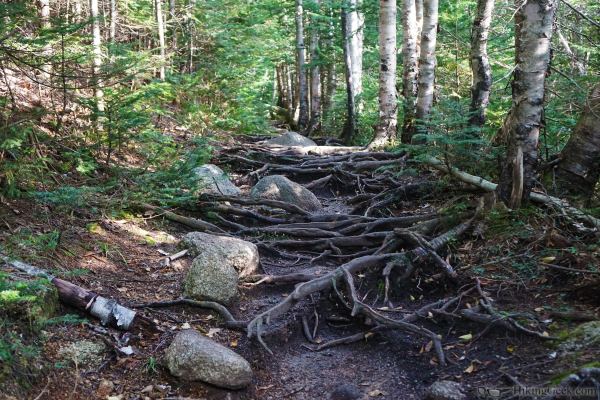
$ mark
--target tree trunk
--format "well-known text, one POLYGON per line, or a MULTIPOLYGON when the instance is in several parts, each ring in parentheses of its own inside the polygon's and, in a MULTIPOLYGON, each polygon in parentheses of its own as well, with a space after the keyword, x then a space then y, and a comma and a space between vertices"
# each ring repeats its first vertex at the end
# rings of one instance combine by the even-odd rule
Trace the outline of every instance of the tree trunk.
POLYGON ((82 0, 74 0, 73 7, 73 19, 75 23, 81 23, 82 19, 82 0))
POLYGON ((435 83, 436 53, 436 45, 438 22, 438 0, 423 0, 423 23, 420 46, 418 90, 416 109, 416 118, 422 123, 427 119, 430 113, 433 102, 435 83))
POLYGON ((188 70, 190 74, 194 72, 194 52, 195 48, 194 41, 195 27, 195 23, 193 17, 195 9, 196 4, 196 0, 189 0, 188 9, 187 23, 188 33, 188 70))
MULTIPOLYGON (((311 110, 310 125, 309 123, 308 135, 312 135, 314 133, 319 131, 321 127, 321 79, 320 68, 319 45, 319 26, 318 19, 313 18, 311 22, 311 41, 310 45, 311 59, 311 91, 310 89, 311 99, 310 104, 311 110)), ((320 7, 320 0, 314 0, 316 7, 320 7)))
POLYGON ((303 0, 296 0, 296 31, 297 65, 298 87, 299 112, 298 121, 298 131, 305 133, 308 127, 309 121, 309 108, 308 87, 308 83, 306 67, 306 51, 304 39, 304 23, 303 0))
POLYGON ((526 3, 516 0, 517 10, 515 14, 515 50, 516 64, 512 86, 513 105, 503 126, 503 136, 508 138, 507 156, 504 164, 498 189, 499 198, 511 208, 519 208, 522 203, 528 201, 535 178, 538 156, 537 150, 544 100, 545 76, 549 66, 553 19, 556 7, 556 0, 530 0, 526 3))
POLYGON ((402 20, 403 24, 403 47, 402 51, 403 59, 403 80, 402 93, 404 100, 404 118, 401 138, 403 143, 410 143, 414 134, 415 114, 416 101, 418 85, 418 45, 417 45, 419 29, 417 22, 416 0, 403 0, 402 20))
POLYGON ((471 114, 469 120, 470 124, 481 128, 485 122, 486 109, 489 102, 489 98, 492 81, 491 69, 487 52, 487 43, 494 5, 494 0, 478 0, 475 18, 473 24, 471 35, 470 61, 472 73, 471 100, 470 110, 471 114))
POLYGON ((574 195, 580 195, 587 201, 592 195, 600 176, 600 84, 597 84, 592 90, 587 100, 585 108, 565 147, 561 153, 561 161, 555 169, 556 181, 559 191, 574 195))
POLYGON ((347 96, 348 98, 346 122, 342 134, 342 138, 346 143, 350 143, 357 130, 357 125, 358 115, 363 109, 362 93, 363 89, 362 80, 362 68, 363 46, 364 34, 363 30, 364 22, 364 16, 360 9, 362 5, 362 0, 345 0, 342 10, 342 28, 343 40, 347 87, 350 92, 347 96))
POLYGON ((324 94, 323 96, 322 113, 325 117, 328 115, 332 105, 336 87, 336 78, 335 61, 334 57, 335 53, 334 43, 335 31, 333 7, 329 6, 329 16, 330 16, 328 33, 325 47, 329 55, 329 59, 325 71, 325 78, 323 84, 323 90, 324 94))
POLYGON ((114 44, 116 39, 117 27, 118 15, 117 0, 110 0, 110 42, 114 44))
POLYGON ((364 15, 360 9, 362 6, 362 0, 349 0, 350 11, 348 17, 350 41, 349 53, 350 53, 354 101, 357 109, 357 113, 361 113, 363 109, 363 101, 361 97, 363 90, 363 51, 364 33, 363 29, 364 25, 364 15))
POLYGON ((166 56, 165 41, 164 22, 162 8, 162 0, 155 0, 155 7, 157 26, 159 42, 160 59, 159 76, 161 80, 164 80, 165 78, 166 56))
MULTIPOLYGON (((40 25, 41 30, 47 30, 51 28, 50 19, 50 0, 39 0, 38 2, 40 25)), ((52 67, 50 61, 52 49, 51 50, 50 44, 45 44, 43 50, 43 54, 44 62, 40 69, 41 71, 40 75, 41 81, 45 82, 50 79, 51 71, 52 67)))
POLYGON ((379 21, 379 38, 380 60, 379 89, 379 122, 376 128, 374 138, 369 147, 374 148, 383 146, 395 138, 397 125, 397 103, 396 78, 396 0, 380 0, 379 21))
POLYGON ((421 44, 421 40, 423 25, 423 1, 425 0, 415 0, 416 15, 417 27, 417 51, 418 57, 420 54, 421 44))
POLYGON ((357 131, 357 122, 356 107, 354 93, 351 52, 350 51, 351 44, 349 24, 348 18, 349 14, 347 10, 342 9, 341 14, 341 26, 343 37, 343 49, 345 72, 347 103, 346 101, 347 111, 346 119, 341 137, 345 144, 350 144, 357 131))
POLYGON ((171 38, 171 48, 173 53, 177 52, 177 41, 176 18, 176 0, 169 0, 169 15, 168 22, 171 38))
POLYGON ((100 78, 101 70, 103 62, 102 56, 100 23, 99 18, 98 0, 90 0, 90 16, 92 20, 92 36, 93 58, 93 86, 95 90, 96 108, 96 127, 98 130, 102 130, 102 115, 105 111, 104 96, 102 88, 102 82, 100 78))

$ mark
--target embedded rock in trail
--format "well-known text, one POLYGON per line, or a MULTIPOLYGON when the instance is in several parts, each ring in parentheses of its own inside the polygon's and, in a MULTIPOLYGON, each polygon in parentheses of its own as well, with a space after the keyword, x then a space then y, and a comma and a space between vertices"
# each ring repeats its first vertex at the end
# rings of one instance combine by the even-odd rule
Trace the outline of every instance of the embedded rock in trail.
POLYGON ((290 131, 272 139, 267 140, 264 142, 266 145, 287 146, 297 146, 304 147, 313 146, 317 146, 315 142, 309 138, 305 136, 299 134, 295 132, 290 131))
POLYGON ((199 255, 194 259, 190 268, 184 281, 184 296, 196 300, 209 300, 224 304, 229 304, 237 298, 238 294, 238 274, 232 265, 217 253, 211 252, 206 252, 199 255))
POLYGON ((181 244, 189 249, 189 253, 193 256, 204 256, 208 253, 212 253, 216 257, 222 260, 221 263, 231 265, 238 272, 240 277, 244 277, 258 273, 259 259, 258 249, 256 245, 238 238, 215 235, 199 232, 190 232, 182 238, 181 244))
POLYGON ((433 383, 427 390, 425 394, 425 400, 462 400, 466 399, 466 395, 463 391, 461 384, 452 381, 442 380, 433 383))
POLYGON ((284 201, 298 206, 303 209, 310 211, 320 210, 322 207, 321 203, 313 193, 301 185, 296 183, 281 175, 273 175, 265 177, 258 181, 256 185, 251 189, 250 196, 274 200, 284 201))
POLYGON ((106 351, 106 346, 103 342, 87 340, 81 340, 72 343, 69 345, 60 349, 58 353, 62 357, 67 361, 69 361, 81 368, 87 368, 92 369, 100 366, 104 359, 104 354, 106 351))
POLYGON ((167 348, 165 356, 165 363, 171 374, 184 380, 191 381, 202 381, 220 387, 230 389, 240 389, 249 385, 252 379, 252 372, 250 364, 243 358, 231 350, 213 341, 194 330, 183 330, 177 334, 171 345, 167 348))
POLYGON ((568 336, 564 342, 559 345, 559 350, 566 352, 575 352, 591 348, 595 348, 596 346, 600 346, 600 321, 593 321, 581 324, 576 328, 569 332, 568 336))
POLYGON ((201 194, 210 194, 219 195, 236 196, 241 194, 240 189, 235 186, 221 169, 215 165, 211 164, 205 164, 192 170, 192 171, 198 180, 198 192, 201 194))

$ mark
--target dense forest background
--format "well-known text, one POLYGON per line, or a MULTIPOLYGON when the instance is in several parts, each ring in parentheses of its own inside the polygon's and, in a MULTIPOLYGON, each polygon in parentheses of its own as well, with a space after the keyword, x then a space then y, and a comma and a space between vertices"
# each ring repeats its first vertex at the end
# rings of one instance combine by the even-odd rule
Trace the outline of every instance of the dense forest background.
MULTIPOLYGON (((180 150, 170 133, 177 129, 195 133, 199 138, 208 132, 265 133, 278 113, 275 68, 283 64, 295 70, 295 10, 293 2, 172 2, 161 7, 162 32, 160 36, 154 1, 124 1, 112 6, 108 1, 100 3, 98 17, 101 39, 96 73, 88 2, 52 2, 47 16, 41 16, 39 6, 30 2, 9 2, 2 4, 2 71, 2 191, 10 197, 55 186, 68 173, 88 177, 100 168, 122 164, 120 153, 126 148, 147 159, 147 170, 168 164, 180 150), (104 110, 100 115, 94 93, 96 82, 102 87, 104 110), (93 121, 102 120, 102 130, 93 121)), ((598 26, 588 20, 597 16, 598 6, 590 2, 560 3, 555 17, 551 65, 547 75, 540 155, 545 162, 561 150, 570 135, 598 73, 598 26)), ((429 121, 433 147, 459 154, 468 129, 471 77, 469 54, 475 1, 440 2, 434 111, 429 121)), ((346 3, 329 1, 319 5, 309 1, 305 5, 307 39, 313 30, 321 34, 316 59, 307 59, 307 66, 320 65, 324 81, 329 80, 330 92, 325 88, 321 131, 334 136, 342 131, 345 122, 346 106, 340 11, 346 3)), ((496 2, 490 29, 488 47, 493 79, 486 122, 483 128, 484 152, 477 155, 484 158, 492 154, 491 143, 511 105, 511 78, 514 67, 514 5, 510 2, 496 2)), ((364 17, 363 89, 360 100, 364 108, 359 114, 357 134, 351 139, 354 144, 369 144, 378 120, 378 3, 366 0, 360 7, 364 17)), ((398 50, 402 42, 401 15, 398 11, 398 50)), ((399 107, 399 121, 403 120, 403 107, 399 107)))

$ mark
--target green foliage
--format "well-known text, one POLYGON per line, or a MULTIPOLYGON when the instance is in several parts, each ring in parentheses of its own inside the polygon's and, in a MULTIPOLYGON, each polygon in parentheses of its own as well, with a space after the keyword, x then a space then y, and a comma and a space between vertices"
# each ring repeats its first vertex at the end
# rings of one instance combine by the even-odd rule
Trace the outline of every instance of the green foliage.
POLYGON ((144 172, 135 177, 136 183, 136 191, 132 194, 135 199, 148 202, 152 202, 163 205, 180 205, 188 203, 191 204, 196 201, 196 194, 194 190, 197 186, 197 179, 192 170, 209 161, 212 153, 212 149, 203 138, 196 138, 193 142, 193 146, 186 151, 183 155, 174 162, 162 169, 151 172, 144 172))

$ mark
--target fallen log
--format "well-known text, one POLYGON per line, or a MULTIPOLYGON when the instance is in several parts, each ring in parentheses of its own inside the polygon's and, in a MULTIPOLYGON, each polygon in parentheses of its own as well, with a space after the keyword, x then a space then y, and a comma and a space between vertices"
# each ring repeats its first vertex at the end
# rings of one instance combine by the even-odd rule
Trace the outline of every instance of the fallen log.
POLYGON ((106 325, 123 330, 127 330, 131 329, 136 321, 136 312, 119 304, 113 299, 106 298, 74 284, 56 277, 45 271, 39 268, 11 258, 0 253, 0 260, 16 270, 23 272, 31 276, 45 278, 49 280, 57 289, 60 301, 85 312, 99 319, 103 325, 106 325))
MULTIPOLYGON (((595 230, 600 230, 600 220, 571 205, 565 200, 542 193, 536 192, 531 192, 530 196, 531 200, 537 203, 553 207, 557 209, 570 218, 585 222, 591 225, 595 230)), ((496 190, 497 184, 480 177, 461 171, 454 167, 449 166, 442 161, 434 157, 430 157, 423 161, 426 164, 438 170, 446 173, 466 183, 470 184, 488 192, 492 192, 496 190)))

